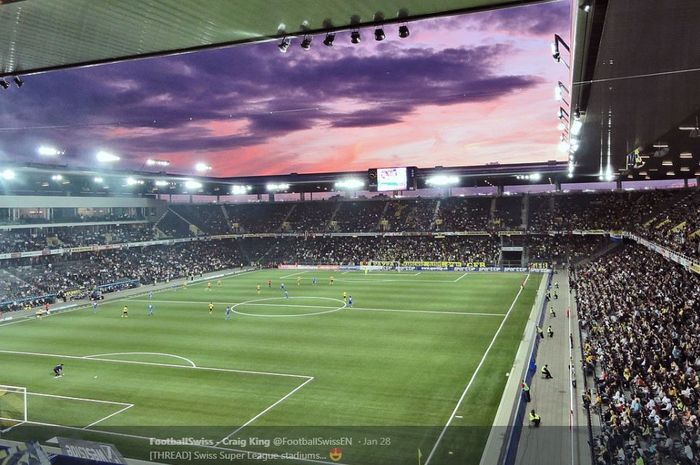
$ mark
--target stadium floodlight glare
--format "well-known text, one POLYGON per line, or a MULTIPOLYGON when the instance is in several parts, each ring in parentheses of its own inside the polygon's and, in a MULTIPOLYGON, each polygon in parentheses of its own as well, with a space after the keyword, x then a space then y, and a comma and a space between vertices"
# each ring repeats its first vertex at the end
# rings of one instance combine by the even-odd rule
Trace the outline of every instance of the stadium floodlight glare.
POLYGON ((252 186, 248 185, 233 185, 231 188, 231 193, 234 195, 244 195, 248 193, 252 190, 252 186))
POLYGON ((358 189, 364 187, 365 183, 360 179, 354 178, 345 179, 341 180, 335 182, 335 187, 341 189, 358 189))
POLYGON ((584 1, 580 6, 580 7, 585 13, 589 13, 591 9, 591 4, 590 0, 584 0, 584 1))
POLYGON ((131 186, 137 184, 138 181, 135 178, 131 177, 127 177, 125 181, 127 186, 131 186))
POLYGON ((563 121, 560 121, 557 126, 557 129, 560 131, 564 131, 562 130, 566 129, 566 126, 563 121))
POLYGON ((437 187, 443 187, 455 185, 459 183, 459 177, 454 175, 435 175, 430 177, 426 180, 426 184, 430 186, 437 187))
POLYGON ((557 63, 562 62, 568 68, 570 67, 566 62, 562 60, 561 54, 559 46, 563 46, 566 50, 566 51, 570 53, 570 48, 558 34, 554 34, 554 42, 550 43, 551 47, 552 56, 557 63))
POLYGON ((377 27, 374 31, 374 36, 376 41, 380 41, 384 40, 386 36, 384 31, 382 27, 377 27))
POLYGON ((575 119, 572 124, 571 127, 571 134, 575 136, 577 136, 580 134, 583 124, 581 120, 579 119, 575 119))
POLYGON ((361 38, 359 30, 353 30, 351 33, 351 43, 355 44, 359 44, 361 42, 361 38))
POLYGON ((563 99, 563 92, 564 92, 568 95, 570 94, 569 90, 560 80, 555 87, 555 100, 560 101, 564 100, 563 99))
POLYGON ((567 142, 562 140, 561 142, 560 140, 558 147, 559 151, 563 152, 567 152, 569 150, 570 146, 571 145, 567 142))
POLYGON ((302 49, 307 50, 307 51, 311 48, 312 36, 306 35, 305 35, 300 45, 302 49))
POLYGON ((197 172, 204 172, 208 171, 212 169, 212 167, 203 162, 197 162, 194 167, 197 172))
POLYGON ((410 33, 409 29, 407 25, 401 25, 399 28, 399 37, 401 38, 405 38, 409 37, 410 33))
POLYGON ((170 162, 166 160, 150 159, 150 158, 145 161, 146 166, 157 166, 166 167, 170 165, 170 162))
POLYGON ((41 156, 52 157, 59 156, 63 154, 63 152, 59 150, 54 147, 46 146, 40 146, 37 150, 38 154, 41 156))
POLYGON ((281 53, 286 53, 288 50, 291 42, 289 38, 285 37, 284 37, 278 45, 278 49, 279 49, 281 53))
POLYGON ((14 171, 10 169, 5 169, 1 172, 0 173, 0 178, 1 176, 3 180, 5 180, 9 181, 15 179, 16 175, 14 171))
POLYGON ((529 179, 532 181, 539 181, 543 178, 542 177, 541 173, 537 172, 531 174, 529 179))
POLYGON ((199 189, 203 187, 203 185, 201 182, 195 181, 189 180, 191 181, 186 181, 185 184, 184 184, 187 189, 199 189))
POLYGON ((98 162, 106 163, 110 163, 119 161, 120 157, 111 153, 104 151, 100 151, 96 154, 96 158, 98 162))
POLYGON ((280 191, 284 191, 289 189, 290 185, 287 183, 269 183, 267 184, 266 185, 266 190, 270 192, 280 191))
POLYGON ((104 181, 102 177, 95 177, 94 176, 93 181, 98 184, 102 184, 104 181))
POLYGON ((164 180, 157 180, 154 182, 155 186, 160 187, 164 187, 168 185, 168 182, 164 180))
POLYGON ((63 180, 63 176, 60 174, 55 174, 51 176, 51 179, 54 181, 61 181, 63 180))
POLYGON ((330 32, 326 34, 326 36, 323 41, 323 44, 328 47, 332 47, 335 39, 335 33, 330 32))

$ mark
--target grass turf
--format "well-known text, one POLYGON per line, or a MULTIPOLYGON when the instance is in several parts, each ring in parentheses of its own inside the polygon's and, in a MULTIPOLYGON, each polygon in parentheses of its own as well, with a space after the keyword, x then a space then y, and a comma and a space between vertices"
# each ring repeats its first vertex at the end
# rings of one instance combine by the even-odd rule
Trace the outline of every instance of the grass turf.
MULTIPOLYGON (((205 283, 155 293, 151 301, 145 296, 102 303, 95 314, 90 308, 0 328, 0 362, 3 384, 26 386, 29 392, 74 398, 28 395, 29 421, 71 426, 74 430, 23 425, 11 430, 9 436, 74 436, 116 443, 125 454, 149 458, 147 451, 157 449, 143 439, 127 436, 208 438, 215 447, 271 453, 303 452, 326 462, 332 444, 250 445, 250 437, 352 437, 353 445, 342 444, 342 464, 415 463, 419 448, 425 461, 512 303, 514 307, 430 463, 477 464, 539 284, 540 275, 531 275, 522 294, 515 300, 525 275, 516 273, 371 273, 260 271, 228 279, 208 290, 205 283), (65 363, 65 377, 54 380, 50 369, 59 362, 65 363), (248 439, 248 443, 215 443, 246 424, 231 438, 248 439), (354 309, 343 308, 343 291, 353 296, 354 309), (236 305, 230 322, 223 319, 226 304, 236 305), (120 318, 122 305, 129 305, 129 318, 120 318), (290 298, 285 299, 278 285, 285 282, 290 298), (155 306, 155 316, 147 316, 148 302, 155 306), (216 306, 210 315, 206 306, 210 301, 216 306), (117 435, 102 435, 96 430, 113 431, 117 435), (311 276, 318 278, 318 285, 311 285, 311 276)), ((155 456, 161 461, 176 462, 184 457, 155 456)), ((260 461, 248 454, 236 463, 260 461)), ((222 451, 208 446, 204 453, 222 451)))

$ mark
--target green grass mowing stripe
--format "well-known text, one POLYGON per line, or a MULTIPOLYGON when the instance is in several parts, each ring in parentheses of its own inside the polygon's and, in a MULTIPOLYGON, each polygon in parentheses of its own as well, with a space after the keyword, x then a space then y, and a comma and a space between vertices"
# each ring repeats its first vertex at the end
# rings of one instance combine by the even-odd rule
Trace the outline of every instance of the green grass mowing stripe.
MULTIPOLYGON (((54 351, 81 357, 87 354, 126 352, 176 353, 202 366, 311 374, 315 380, 254 421, 248 428, 288 425, 331 428, 422 428, 420 432, 396 434, 403 439, 390 452, 359 453, 350 464, 390 462, 390 456, 415 458, 414 444, 421 443, 424 451, 433 444, 446 416, 464 387, 464 377, 473 372, 502 318, 482 317, 465 318, 426 313, 348 311, 302 318, 269 319, 237 316, 227 323, 223 318, 223 306, 218 305, 210 317, 204 304, 158 302, 154 319, 146 316, 146 302, 130 303, 130 319, 119 318, 122 301, 101 303, 97 315, 86 309, 29 324, 1 328, 3 349, 35 351, 37 339, 54 351)), ((331 274, 315 273, 320 283, 313 287, 308 280, 286 282, 291 296, 341 298, 343 290, 352 295, 358 307, 434 311, 452 310, 502 313, 512 300, 524 275, 486 274, 474 273, 456 283, 437 282, 457 279, 457 273, 421 274, 410 279, 432 281, 431 285, 411 286, 411 282, 372 284, 370 272, 368 282, 329 286, 326 277, 331 274)), ((237 302, 260 298, 280 298, 279 288, 267 289, 266 280, 271 278, 276 286, 287 271, 266 271, 227 279, 207 292, 205 283, 159 293, 158 300, 211 300, 237 302), (259 282, 263 288, 259 296, 254 289, 259 282)), ((502 388, 502 370, 495 386, 484 386, 485 402, 469 400, 488 373, 492 358, 503 343, 504 352, 515 350, 523 329, 514 327, 515 309, 501 335, 513 326, 513 339, 499 338, 461 408, 480 405, 468 419, 476 425, 490 425, 502 388)), ((135 388, 144 401, 158 403, 157 383, 160 372, 153 372, 143 385, 135 381, 135 388)), ((196 392, 180 384, 180 403, 217 397, 206 384, 200 388, 195 379, 196 392)), ((253 388, 253 398, 269 396, 269 402, 237 425, 243 424, 300 383, 275 396, 263 386, 253 388)), ((234 391, 226 401, 235 404, 247 402, 247 394, 234 391)), ((132 414, 131 409, 106 421, 107 427, 132 414)), ((170 423, 168 414, 159 415, 156 407, 150 413, 164 425, 170 423)), ((461 444, 479 452, 483 445, 479 441, 466 445, 463 438, 461 444)), ((181 421, 196 420, 197 415, 181 412, 181 421)), ((110 399, 93 392, 86 391, 79 396, 110 399)), ((155 362, 169 361, 154 355, 155 362)), ((149 360, 145 354, 135 360, 149 360)))
MULTIPOLYGON (((425 460, 424 465, 428 465, 432 459, 440 444, 447 430, 450 426, 460 408, 462 403, 473 384, 481 368, 484 364, 488 355, 505 325, 511 313, 515 307, 518 299, 524 289, 523 285, 519 290, 505 315, 505 316, 492 338, 476 368, 473 372, 466 386, 445 425, 425 460)), ((531 275, 528 274, 524 282, 525 285, 531 275)))

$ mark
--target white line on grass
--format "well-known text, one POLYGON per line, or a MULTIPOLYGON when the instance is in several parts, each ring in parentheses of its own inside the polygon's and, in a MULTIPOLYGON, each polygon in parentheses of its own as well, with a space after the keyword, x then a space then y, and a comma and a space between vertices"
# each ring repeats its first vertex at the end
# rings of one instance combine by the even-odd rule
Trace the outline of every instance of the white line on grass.
POLYGON ((126 406, 133 406, 133 404, 125 402, 109 401, 105 400, 101 400, 86 398, 65 396, 52 394, 40 393, 31 392, 27 392, 27 395, 44 397, 48 397, 64 399, 81 401, 97 403, 101 403, 117 405, 126 406))
POLYGON ((463 312, 457 311, 443 311, 421 310, 397 309, 376 308, 354 307, 348 307, 348 310, 370 311, 383 312, 412 313, 439 314, 451 315, 474 316, 481 316, 504 317, 504 314, 496 313, 463 312))
MULTIPOLYGON (((354 282, 371 284, 378 283, 394 282, 401 283, 409 283, 412 285, 423 284, 446 283, 454 283, 454 280, 424 280, 420 279, 416 280, 412 279, 343 279, 337 279, 337 281, 342 282, 354 282)), ((412 275, 408 275, 409 277, 412 275)))
MULTIPOLYGON (((200 444, 195 447, 199 448, 229 451, 245 454, 255 454, 256 458, 273 458, 285 460, 290 460, 300 462, 317 463, 327 465, 348 465, 340 462, 332 462, 307 458, 289 457, 290 458, 281 457, 281 453, 259 452, 248 450, 204 445, 200 444)), ((117 432, 97 429, 86 430, 95 433, 152 441, 157 438, 117 432)), ((64 425, 50 423, 31 421, 27 421, 23 424, 43 426, 80 431, 87 431, 82 428, 64 425)))
POLYGON ((130 408, 134 406, 134 404, 130 404, 125 407, 117 411, 98 420, 82 428, 84 430, 86 430, 97 424, 102 422, 112 417, 122 413, 130 408))
POLYGON ((196 364, 191 360, 187 358, 177 355, 164 353, 148 352, 121 352, 117 353, 111 353, 99 354, 84 356, 84 358, 89 359, 95 358, 95 359, 104 357, 126 355, 153 355, 176 358, 184 361, 188 363, 191 367, 196 368, 196 364))
POLYGON ((252 423, 260 417, 288 398, 303 387, 308 383, 315 379, 313 378, 308 379, 288 393, 283 397, 272 404, 249 420, 241 426, 223 438, 214 445, 217 446, 243 429, 252 423))
POLYGON ((288 275, 282 276, 281 275, 280 279, 284 279, 299 275, 304 274, 309 272, 307 271, 303 271, 301 272, 293 273, 288 275))
POLYGON ((465 272, 466 273, 464 273, 453 281, 453 282, 457 282, 461 280, 463 278, 469 274, 465 272))
MULTIPOLYGON (((426 459, 423 465, 428 465, 435 453, 445 433, 455 417, 466 395, 473 383, 479 371, 483 365, 490 351, 507 320, 524 288, 524 286, 521 286, 503 319, 486 349, 480 361, 468 382, 446 424, 439 435, 437 440, 426 459)), ((529 278, 530 274, 528 273, 524 282, 525 284, 529 278)))
POLYGON ((85 356, 80 356, 57 354, 43 353, 20 351, 0 350, 0 353, 23 355, 38 356, 57 358, 85 360, 93 361, 154 366, 168 367, 184 369, 189 369, 209 371, 239 373, 257 375, 263 375, 309 379, 313 378, 312 376, 284 373, 245 370, 221 368, 207 367, 197 366, 195 367, 183 365, 138 361, 100 358, 88 358, 85 356))

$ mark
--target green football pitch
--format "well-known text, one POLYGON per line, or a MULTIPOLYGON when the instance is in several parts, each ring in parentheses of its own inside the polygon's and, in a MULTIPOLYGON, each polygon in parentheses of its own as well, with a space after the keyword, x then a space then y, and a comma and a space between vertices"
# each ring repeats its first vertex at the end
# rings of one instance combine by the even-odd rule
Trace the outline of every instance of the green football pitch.
POLYGON ((261 270, 218 281, 204 282, 154 293, 100 303, 96 312, 87 307, 53 316, 0 325, 0 383, 27 389, 27 423, 10 423, 4 437, 46 440, 55 436, 81 438, 115 444, 124 455, 170 463, 344 463, 349 465, 382 464, 474 464, 478 463, 542 276, 513 273, 401 272, 349 272, 261 270), (65 365, 63 378, 54 378, 52 368, 60 362, 65 365), (344 292, 354 299, 351 309, 343 299, 344 292), (225 306, 234 308, 230 320, 225 319, 225 306), (128 318, 121 318, 123 305, 128 305, 128 318), (154 306, 154 316, 148 316, 148 303, 154 306), (279 287, 286 284, 288 299, 279 287))

